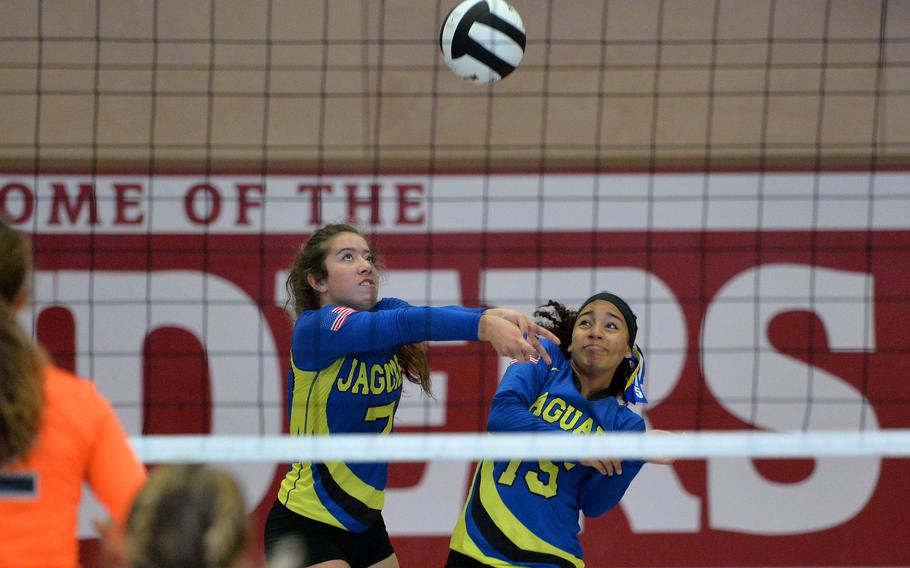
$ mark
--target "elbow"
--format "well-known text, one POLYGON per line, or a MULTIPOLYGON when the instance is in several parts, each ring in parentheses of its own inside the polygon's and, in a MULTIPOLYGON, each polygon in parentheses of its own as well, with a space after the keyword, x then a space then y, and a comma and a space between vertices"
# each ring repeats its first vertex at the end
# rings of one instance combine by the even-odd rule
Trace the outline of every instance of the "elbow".
POLYGON ((508 419, 510 411, 510 406, 509 401, 503 398, 498 393, 493 396, 487 422, 487 431, 492 432, 499 432, 507 429, 508 419))
POLYGON ((505 430, 504 423, 505 421, 496 416, 491 413, 488 419, 487 424, 487 430, 490 432, 496 432, 505 430))
POLYGON ((514 427, 510 427, 510 425, 513 421, 509 420, 509 413, 499 406, 499 408, 494 404, 489 415, 487 423, 487 430, 490 432, 501 432, 514 430, 514 427))
POLYGON ((615 507, 617 503, 607 506, 592 506, 587 508, 583 508, 582 511, 585 516, 591 518, 596 518, 602 516, 615 507))

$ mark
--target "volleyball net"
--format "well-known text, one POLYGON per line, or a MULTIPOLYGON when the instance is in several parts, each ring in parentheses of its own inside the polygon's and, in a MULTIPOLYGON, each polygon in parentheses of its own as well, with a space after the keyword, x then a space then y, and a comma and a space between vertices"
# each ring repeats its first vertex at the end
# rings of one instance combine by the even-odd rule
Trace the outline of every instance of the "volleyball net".
POLYGON ((142 460, 153 463, 210 462, 222 461, 277 462, 313 461, 390 462, 538 459, 571 460, 611 457, 627 459, 660 458, 665 457, 682 459, 730 457, 766 458, 823 457, 910 457, 910 429, 889 429, 872 432, 840 431, 786 432, 696 432, 654 436, 619 434, 567 438, 562 434, 400 434, 378 438, 373 435, 340 434, 331 436, 292 437, 285 436, 146 436, 133 438, 132 443, 142 460))

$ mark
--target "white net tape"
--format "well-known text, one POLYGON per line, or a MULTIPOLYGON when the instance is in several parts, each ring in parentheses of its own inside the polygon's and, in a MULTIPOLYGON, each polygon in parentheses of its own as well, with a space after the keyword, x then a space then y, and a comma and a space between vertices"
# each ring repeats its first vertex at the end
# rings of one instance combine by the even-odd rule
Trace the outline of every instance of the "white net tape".
POLYGON ((910 457, 910 429, 862 431, 763 432, 758 431, 690 432, 674 435, 611 434, 588 436, 570 436, 563 434, 480 434, 476 433, 396 434, 385 436, 347 434, 309 437, 274 436, 150 436, 130 438, 134 448, 142 461, 150 463, 179 462, 288 462, 302 461, 401 462, 448 460, 572 459, 602 457, 629 458, 665 457, 684 458, 729 457, 782 458, 817 456, 865 456, 910 457))

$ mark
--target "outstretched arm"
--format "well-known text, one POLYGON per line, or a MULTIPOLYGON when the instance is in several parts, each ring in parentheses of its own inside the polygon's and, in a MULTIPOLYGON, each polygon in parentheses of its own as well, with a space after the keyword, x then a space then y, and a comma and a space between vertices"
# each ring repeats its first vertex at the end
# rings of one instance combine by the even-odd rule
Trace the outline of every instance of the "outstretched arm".
MULTIPOLYGON (((535 323, 526 315, 515 310, 504 308, 468 308, 460 306, 445 306, 440 309, 462 313, 480 314, 491 317, 481 318, 477 334, 479 340, 489 342, 497 353, 524 362, 529 361, 531 356, 540 355, 548 364, 552 361, 540 342, 539 337, 544 337, 559 345, 559 339, 549 331, 535 323), (510 322, 511 326, 490 318, 494 316, 510 322)), ((403 300, 389 297, 382 300, 375 307, 375 311, 414 307, 403 300)))
POLYGON ((364 312, 341 306, 333 305, 302 313, 295 324, 292 340, 292 354, 295 364, 301 368, 317 369, 342 356, 352 353, 371 351, 409 343, 417 343, 430 340, 476 340, 481 313, 428 307, 405 307, 364 312))
POLYGON ((426 341, 465 340, 489 342, 499 354, 527 362, 536 351, 524 338, 518 325, 500 317, 484 314, 479 310, 413 306, 390 308, 382 306, 376 311, 361 312, 342 306, 333 305, 302 313, 293 330, 292 353, 296 366, 310 370, 319 368, 344 355, 426 341))

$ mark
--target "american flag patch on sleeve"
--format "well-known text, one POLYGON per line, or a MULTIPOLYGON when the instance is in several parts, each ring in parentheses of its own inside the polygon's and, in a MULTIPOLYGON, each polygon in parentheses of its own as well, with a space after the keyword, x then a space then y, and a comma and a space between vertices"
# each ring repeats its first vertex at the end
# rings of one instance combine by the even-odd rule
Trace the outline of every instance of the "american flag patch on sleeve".
POLYGON ((341 306, 337 306, 330 311, 336 315, 330 326, 331 331, 338 331, 346 321, 350 314, 354 313, 358 311, 351 308, 341 306))
MULTIPOLYGON (((530 356, 528 361, 535 364, 539 361, 539 357, 535 356, 530 356)), ((519 360, 515 359, 516 358, 511 358, 509 362, 509 365, 519 363, 519 360)))

